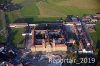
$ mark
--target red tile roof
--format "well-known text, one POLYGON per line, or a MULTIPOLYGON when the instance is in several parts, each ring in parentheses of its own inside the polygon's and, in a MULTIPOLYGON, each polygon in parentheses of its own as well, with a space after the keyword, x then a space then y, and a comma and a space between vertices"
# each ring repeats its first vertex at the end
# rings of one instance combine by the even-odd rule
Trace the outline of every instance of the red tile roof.
POLYGON ((9 63, 8 62, 8 66, 15 66, 13 64, 9 63))
POLYGON ((66 47, 66 45, 64 44, 56 44, 56 47, 66 47))
POLYGON ((28 66, 34 66, 34 64, 28 64, 28 66))
POLYGON ((80 24, 80 22, 63 22, 66 24, 80 24))
POLYGON ((35 45, 36 48, 42 48, 42 45, 35 45))
POLYGON ((100 14, 96 14, 97 17, 100 17, 100 14))

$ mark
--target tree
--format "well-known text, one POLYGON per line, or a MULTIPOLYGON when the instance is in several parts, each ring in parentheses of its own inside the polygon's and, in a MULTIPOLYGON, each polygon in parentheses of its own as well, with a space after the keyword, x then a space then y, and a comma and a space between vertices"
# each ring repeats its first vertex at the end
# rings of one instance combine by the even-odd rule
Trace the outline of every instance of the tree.
POLYGON ((79 47, 79 41, 77 39, 76 43, 79 47))
POLYGON ((76 59, 76 57, 77 57, 75 53, 68 51, 67 52, 67 57, 68 57, 72 59, 76 59))
POLYGON ((100 66, 100 49, 98 52, 98 55, 96 56, 97 58, 97 66, 100 66))
POLYGON ((100 49, 100 40, 97 40, 96 47, 96 48, 100 49))
POLYGON ((0 4, 4 3, 5 0, 0 0, 0 4))
POLYGON ((3 9, 4 5, 3 4, 5 0, 0 0, 0 9, 3 9))
POLYGON ((4 3, 8 3, 6 2, 10 0, 0 0, 0 9, 3 10, 4 10, 4 3))

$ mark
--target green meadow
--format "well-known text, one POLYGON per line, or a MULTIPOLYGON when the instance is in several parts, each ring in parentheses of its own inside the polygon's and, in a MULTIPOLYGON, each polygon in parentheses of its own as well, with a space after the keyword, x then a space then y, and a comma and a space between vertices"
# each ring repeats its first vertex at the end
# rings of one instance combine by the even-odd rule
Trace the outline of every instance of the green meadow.
POLYGON ((93 15, 98 12, 100 12, 100 6, 99 8, 100 4, 100 1, 98 0, 12 0, 12 3, 21 5, 23 7, 17 10, 15 10, 8 12, 7 13, 8 17, 10 22, 13 22, 21 18, 31 18, 37 21, 38 20, 42 20, 40 19, 45 20, 51 20, 51 22, 53 18, 53 21, 60 18, 60 17, 64 18, 68 15, 73 15, 77 16, 75 15, 81 16, 85 14, 93 14, 93 15))

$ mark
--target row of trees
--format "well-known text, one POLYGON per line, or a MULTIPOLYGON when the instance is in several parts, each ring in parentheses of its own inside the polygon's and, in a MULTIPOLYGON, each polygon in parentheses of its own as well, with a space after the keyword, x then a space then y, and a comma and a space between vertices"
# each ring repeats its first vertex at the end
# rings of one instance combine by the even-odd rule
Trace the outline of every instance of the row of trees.
MULTIPOLYGON (((5 42, 5 36, 0 34, 0 44, 5 42)), ((6 0, 0 0, 0 10, 4 10, 2 9, 3 7, 2 6, 6 0)), ((0 20, 0 22, 1 22, 1 21, 0 20)), ((0 27, 1 27, 1 26, 0 25, 0 27)))
POLYGON ((0 4, 4 3, 6 0, 0 0, 0 4))
POLYGON ((8 1, 11 1, 9 0, 0 0, 0 10, 5 10, 5 9, 4 5, 5 7, 5 3, 6 5, 8 1))

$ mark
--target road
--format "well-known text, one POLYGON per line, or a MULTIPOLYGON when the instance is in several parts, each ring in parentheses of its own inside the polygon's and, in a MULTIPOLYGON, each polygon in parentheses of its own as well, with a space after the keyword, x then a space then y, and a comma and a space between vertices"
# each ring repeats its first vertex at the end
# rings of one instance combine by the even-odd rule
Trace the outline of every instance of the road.
MULTIPOLYGON (((30 49, 31 44, 31 40, 30 35, 26 35, 25 37, 26 49, 30 49)), ((31 28, 32 27, 28 26, 25 28, 25 32, 27 33, 31 33, 31 28)))

